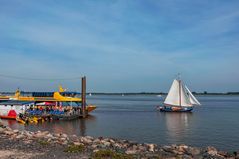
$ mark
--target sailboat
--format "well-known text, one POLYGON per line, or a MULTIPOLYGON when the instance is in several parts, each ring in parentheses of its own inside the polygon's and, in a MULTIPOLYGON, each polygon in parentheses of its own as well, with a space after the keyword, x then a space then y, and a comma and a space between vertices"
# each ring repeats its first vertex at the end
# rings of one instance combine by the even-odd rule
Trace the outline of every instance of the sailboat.
POLYGON ((167 96, 164 102, 164 106, 162 107, 160 107, 160 111, 169 112, 189 112, 193 110, 195 104, 196 105, 201 105, 200 103, 191 92, 186 85, 185 86, 182 80, 178 78, 174 80, 167 96))

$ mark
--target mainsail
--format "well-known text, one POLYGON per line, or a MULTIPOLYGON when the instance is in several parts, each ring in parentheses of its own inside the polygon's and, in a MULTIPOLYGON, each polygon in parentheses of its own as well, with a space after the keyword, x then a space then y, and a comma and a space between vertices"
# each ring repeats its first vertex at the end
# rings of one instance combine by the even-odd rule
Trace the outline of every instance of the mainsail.
POLYGON ((187 107, 192 106, 192 102, 191 104, 190 99, 181 80, 174 79, 173 83, 166 98, 164 102, 164 104, 175 106, 180 106, 184 107, 183 106, 187 107))
POLYGON ((194 105, 202 105, 200 103, 191 92, 185 84, 185 88, 188 93, 189 98, 191 103, 194 105))

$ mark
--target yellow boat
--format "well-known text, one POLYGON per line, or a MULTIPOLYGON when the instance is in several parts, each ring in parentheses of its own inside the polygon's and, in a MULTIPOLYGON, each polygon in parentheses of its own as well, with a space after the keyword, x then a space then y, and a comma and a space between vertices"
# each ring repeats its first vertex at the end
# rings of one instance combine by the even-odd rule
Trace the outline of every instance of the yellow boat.
MULTIPOLYGON (((2 115, 0 111, 0 117, 3 118, 8 118, 9 116, 9 111, 15 111, 15 116, 19 115, 19 113, 25 113, 23 112, 19 112, 19 107, 21 107, 21 110, 25 110, 29 108, 30 106, 34 106, 38 107, 47 106, 47 104, 50 104, 52 108, 53 107, 59 109, 60 109, 65 106, 74 107, 74 106, 81 107, 81 105, 82 99, 77 97, 76 98, 76 93, 72 92, 66 92, 60 85, 59 87, 59 91, 53 92, 34 92, 30 94, 28 93, 27 95, 25 94, 22 95, 19 89, 17 89, 14 96, 0 96, 0 101, 19 101, 18 104, 13 106, 12 104, 6 107, 7 103, 1 102, 0 103, 0 110, 2 109, 5 111, 2 115), (25 104, 26 105, 20 105, 19 102, 28 102, 29 105, 25 104)), ((88 105, 87 107, 86 105, 86 111, 89 113, 95 110, 97 106, 92 105, 88 105)), ((37 120, 33 120, 34 123, 37 120)))
POLYGON ((32 123, 33 123, 37 124, 38 122, 39 121, 43 121, 41 122, 45 121, 41 118, 35 117, 28 118, 28 117, 24 120, 19 117, 17 117, 16 120, 18 122, 21 124, 32 123))
POLYGON ((86 108, 87 112, 91 112, 96 109, 96 106, 92 105, 88 105, 86 108))
POLYGON ((37 117, 33 117, 28 120, 35 123, 39 123, 38 122, 39 119, 37 117))
POLYGON ((19 122, 21 124, 25 124, 26 122, 20 118, 18 117, 17 116, 16 121, 19 122))
MULTIPOLYGON (((71 106, 71 104, 75 104, 80 105, 82 101, 82 99, 75 96, 77 95, 73 92, 65 92, 65 89, 62 88, 62 86, 59 86, 59 91, 57 92, 34 92, 33 91, 32 96, 21 96, 19 90, 17 90, 15 94, 14 99, 21 101, 27 101, 42 102, 56 102, 60 107, 61 103, 68 102, 69 106, 71 106)), ((96 106, 92 105, 90 105, 85 108, 90 112, 96 109, 96 106)))

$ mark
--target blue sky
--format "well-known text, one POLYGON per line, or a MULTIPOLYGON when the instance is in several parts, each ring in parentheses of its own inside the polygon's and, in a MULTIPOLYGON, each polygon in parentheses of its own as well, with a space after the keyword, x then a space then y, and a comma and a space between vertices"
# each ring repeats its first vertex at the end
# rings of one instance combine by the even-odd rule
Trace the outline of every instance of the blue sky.
MULTIPOLYGON (((228 1, 224 0, 203 0, 199 1, 185 0, 139 0, 135 1, 123 0, 105 0, 101 1, 91 0, 83 1, 45 0, 37 1, 11 0, 0 0, 0 75, 13 76, 38 79, 45 78, 70 78, 79 77, 83 75, 87 75, 87 90, 95 92, 167 92, 177 73, 181 73, 183 79, 193 91, 223 92, 232 91, 239 91, 239 9, 239 0, 228 1)), ((80 90, 80 80, 24 80, 7 78, 0 76, 0 91, 12 91, 19 87, 23 90, 30 91, 54 91, 60 83, 71 90, 80 90)))

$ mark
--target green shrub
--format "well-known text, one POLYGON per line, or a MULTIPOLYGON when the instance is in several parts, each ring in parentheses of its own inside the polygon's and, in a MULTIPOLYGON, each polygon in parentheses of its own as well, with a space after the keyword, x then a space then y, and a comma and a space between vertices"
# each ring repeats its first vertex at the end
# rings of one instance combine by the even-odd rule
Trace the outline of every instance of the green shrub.
POLYGON ((83 145, 71 145, 67 147, 64 151, 65 152, 73 153, 82 152, 86 149, 85 148, 83 145))
POLYGON ((44 146, 49 145, 49 142, 48 142, 44 140, 38 140, 38 143, 44 146))
POLYGON ((133 157, 134 156, 125 154, 114 152, 116 151, 108 150, 99 150, 99 151, 94 153, 92 157, 94 159, 133 159, 133 157))

